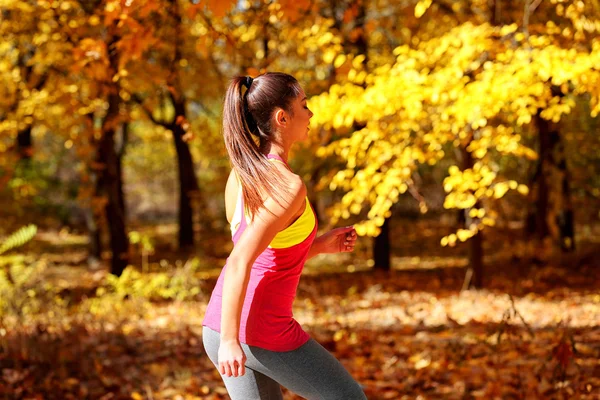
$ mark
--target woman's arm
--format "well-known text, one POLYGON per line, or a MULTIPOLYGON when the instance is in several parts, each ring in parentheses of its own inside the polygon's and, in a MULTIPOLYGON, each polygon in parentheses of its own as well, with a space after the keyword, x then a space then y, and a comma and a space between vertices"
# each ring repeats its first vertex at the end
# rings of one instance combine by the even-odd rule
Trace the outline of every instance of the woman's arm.
POLYGON ((221 345, 223 349, 222 355, 220 350, 219 364, 224 368, 220 371, 227 376, 238 376, 234 363, 242 364, 240 360, 239 335, 241 312, 246 293, 251 268, 256 259, 265 249, 279 231, 283 229, 286 223, 290 221, 300 208, 306 195, 306 188, 299 177, 291 182, 291 197, 281 200, 282 206, 270 197, 266 199, 264 206, 257 213, 252 223, 248 225, 240 237, 229 257, 224 277, 222 301, 221 324, 221 345))
POLYGON ((321 246, 322 236, 318 237, 316 237, 311 246, 308 253, 307 259, 309 259, 319 254, 324 253, 322 250, 321 246))
POLYGON ((344 252, 352 252, 354 249, 355 243, 358 238, 353 226, 348 227, 336 228, 316 238, 315 239, 308 253, 308 259, 317 255, 322 254, 344 252))

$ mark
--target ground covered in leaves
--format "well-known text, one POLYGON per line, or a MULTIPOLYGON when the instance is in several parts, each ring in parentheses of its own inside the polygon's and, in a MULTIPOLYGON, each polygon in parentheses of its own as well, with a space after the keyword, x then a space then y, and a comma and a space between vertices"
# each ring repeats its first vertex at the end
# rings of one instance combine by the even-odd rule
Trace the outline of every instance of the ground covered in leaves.
MULTIPOLYGON (((372 270, 369 265, 370 242, 360 239, 354 254, 321 255, 308 261, 299 288, 293 314, 314 338, 332 352, 362 385, 369 399, 600 399, 600 261, 597 253, 571 260, 548 257, 525 259, 519 243, 498 233, 487 239, 483 290, 462 291, 467 263, 466 248, 440 249, 439 238, 446 228, 434 229, 431 221, 397 224, 393 236, 403 239, 392 243, 394 270, 386 273, 372 270)), ((117 281, 108 278, 105 260, 92 269, 86 264, 87 243, 84 235, 44 230, 19 254, 0 259, 0 265, 23 264, 21 269, 14 267, 15 276, 29 276, 20 289, 21 298, 0 298, 0 304, 13 309, 13 315, 0 315, 0 399, 142 399, 157 400, 228 399, 224 385, 202 348, 201 325, 207 301, 232 242, 219 237, 206 241, 198 262, 181 261, 187 257, 160 244, 145 266, 137 253, 131 261, 140 265, 117 281), (45 296, 43 286, 52 288, 53 296, 45 296)), ((286 400, 300 398, 284 390, 286 400)), ((165 236, 157 231, 155 238, 165 236)))
MULTIPOLYGON (((600 284, 597 270, 583 268, 575 274, 561 268, 539 267, 526 271, 518 282, 502 271, 483 291, 460 291, 464 269, 407 270, 384 273, 369 271, 303 276, 294 314, 311 335, 336 355, 363 387, 369 399, 600 399, 600 284)), ((213 277, 203 280, 202 292, 196 300, 159 302, 128 298, 88 308, 92 313, 70 311, 32 320, 15 329, 2 331, 0 392, 3 399, 228 399, 218 374, 204 353, 201 337, 201 323, 206 305, 206 298, 215 282, 213 277)), ((292 393, 286 392, 285 399, 297 399, 292 393)), ((102 279, 103 272, 95 272, 95 279, 102 279)))

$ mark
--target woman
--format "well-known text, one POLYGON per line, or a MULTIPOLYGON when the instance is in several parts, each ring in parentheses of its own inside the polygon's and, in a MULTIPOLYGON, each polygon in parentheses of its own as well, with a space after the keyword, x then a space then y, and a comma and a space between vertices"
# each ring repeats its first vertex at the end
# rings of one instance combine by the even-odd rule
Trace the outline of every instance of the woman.
POLYGON ((267 73, 254 78, 237 76, 231 83, 225 97, 223 130, 226 147, 233 167, 227 183, 225 196, 227 213, 231 226, 234 247, 220 275, 210 300, 203 323, 203 342, 208 355, 219 371, 232 399, 282 399, 281 385, 308 399, 337 399, 350 400, 366 398, 360 387, 338 361, 304 331, 292 317, 292 305, 305 260, 320 253, 348 252, 353 250, 357 236, 353 227, 337 228, 317 238, 317 218, 308 200, 306 188, 300 177, 292 172, 287 163, 289 150, 293 143, 307 139, 312 112, 308 109, 304 92, 295 78, 284 73, 267 73))

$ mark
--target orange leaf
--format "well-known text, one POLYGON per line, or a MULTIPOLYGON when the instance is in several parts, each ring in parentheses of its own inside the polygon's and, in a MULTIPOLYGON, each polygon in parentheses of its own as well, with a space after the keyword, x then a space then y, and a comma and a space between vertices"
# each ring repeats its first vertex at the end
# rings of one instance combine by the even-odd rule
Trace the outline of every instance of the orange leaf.
POLYGON ((204 38, 199 38, 196 42, 195 50, 196 48, 196 50, 201 56, 206 57, 209 55, 209 50, 210 50, 206 39, 204 38))
POLYGON ((345 10, 343 18, 344 23, 349 23, 353 20, 358 16, 358 4, 354 2, 349 8, 345 10))
POLYGON ((148 1, 146 2, 142 2, 143 5, 140 7, 139 14, 142 19, 147 17, 151 12, 156 11, 159 9, 159 3, 157 2, 152 1, 148 1))
POLYGON ((118 1, 108 1, 104 9, 104 25, 109 26, 116 20, 118 20, 121 13, 121 6, 118 1))
POLYGON ((302 14, 309 10, 312 4, 312 0, 281 0, 280 2, 282 10, 287 17, 291 22, 295 22, 300 18, 302 14))
POLYGON ((249 76, 254 77, 258 76, 260 73, 260 71, 258 69, 253 67, 250 67, 246 69, 246 72, 249 76))
POLYGON ((364 28, 368 35, 374 32, 377 27, 377 25, 374 21, 370 20, 365 24, 364 28))
POLYGON ((187 7, 186 12, 188 16, 191 20, 195 19, 196 16, 200 10, 200 8, 204 5, 200 3, 198 4, 193 4, 187 7))
POLYGON ((207 3, 208 8, 211 10, 215 17, 221 18, 225 16, 226 14, 232 7, 236 2, 231 0, 208 0, 207 3))

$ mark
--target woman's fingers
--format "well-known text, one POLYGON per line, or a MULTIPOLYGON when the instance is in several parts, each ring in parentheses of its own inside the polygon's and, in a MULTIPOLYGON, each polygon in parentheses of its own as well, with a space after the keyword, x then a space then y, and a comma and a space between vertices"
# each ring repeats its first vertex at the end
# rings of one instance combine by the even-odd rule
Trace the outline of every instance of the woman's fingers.
POLYGON ((230 377, 232 376, 232 371, 231 366, 229 362, 225 362, 224 364, 225 376, 230 377))
POLYGON ((356 234, 353 232, 351 233, 346 235, 346 237, 343 243, 344 247, 343 251, 349 251, 347 252, 353 251, 357 238, 356 234))
POLYGON ((228 377, 234 377, 243 376, 245 373, 245 363, 233 360, 235 361, 231 361, 219 363, 219 371, 223 376, 228 377))
POLYGON ((219 349, 219 364, 218 370, 223 377, 236 377, 244 375, 245 371, 245 366, 246 356, 238 343, 226 342, 228 343, 222 343, 219 349))
POLYGON ((227 361, 225 362, 223 362, 223 366, 222 375, 227 377, 231 377, 232 375, 232 370, 229 362, 227 361))
POLYGON ((240 362, 242 363, 238 363, 237 373, 238 375, 236 376, 243 376, 245 373, 245 367, 244 362, 240 362))

